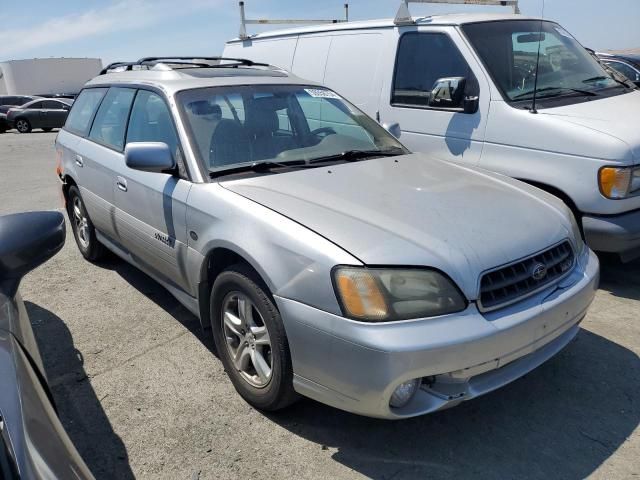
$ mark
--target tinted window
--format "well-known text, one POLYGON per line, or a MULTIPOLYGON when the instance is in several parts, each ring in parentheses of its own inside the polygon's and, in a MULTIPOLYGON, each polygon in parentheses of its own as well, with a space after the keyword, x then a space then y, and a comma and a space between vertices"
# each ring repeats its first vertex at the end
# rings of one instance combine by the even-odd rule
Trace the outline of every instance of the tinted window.
POLYGON ((409 33, 402 36, 399 44, 392 98, 392 103, 421 106, 428 105, 431 92, 436 81, 441 78, 450 77, 464 77, 468 80, 466 90, 468 95, 477 94, 478 87, 476 79, 462 55, 449 37, 444 34, 420 33, 409 33))
POLYGON ((26 106, 25 108, 34 109, 40 109, 44 108, 44 102, 40 101, 41 102, 34 102, 26 106))
POLYGON ((49 109, 63 109, 65 105, 62 104, 62 102, 52 101, 45 101, 44 104, 44 108, 49 109))
POLYGON ((136 96, 132 111, 127 134, 127 142, 163 142, 167 144, 177 159, 178 137, 171 118, 171 114, 164 100, 158 95, 152 92, 140 90, 136 96))
POLYGON ((65 128, 81 135, 87 135, 94 115, 101 101, 107 90, 106 88, 95 88, 93 89, 87 89, 82 91, 74 103, 73 107, 70 112, 65 125, 65 128))
POLYGON ((104 98, 96 115, 90 133, 89 137, 96 141, 120 150, 124 147, 124 136, 129 112, 135 93, 135 89, 121 88, 111 88, 104 98))
POLYGON ((639 72, 630 66, 624 63, 620 62, 604 62, 605 64, 614 69, 623 75, 630 80, 635 82, 640 81, 640 72, 639 72))

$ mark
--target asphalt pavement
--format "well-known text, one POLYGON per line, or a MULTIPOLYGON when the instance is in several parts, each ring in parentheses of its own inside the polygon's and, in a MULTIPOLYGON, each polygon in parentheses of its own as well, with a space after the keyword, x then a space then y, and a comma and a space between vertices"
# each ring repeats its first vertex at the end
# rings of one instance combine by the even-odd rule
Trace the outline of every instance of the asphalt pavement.
MULTIPOLYGON (((199 322, 156 282, 114 256, 96 265, 83 260, 69 230, 66 245, 57 256, 25 278, 20 289, 31 319, 62 421, 85 461, 98 479, 157 478, 186 479, 311 479, 514 478, 523 479, 640 478, 640 262, 624 265, 612 257, 602 257, 602 285, 575 341, 543 366, 505 388, 441 413, 395 422, 357 417, 306 399, 279 414, 266 414, 253 410, 236 394, 217 357, 211 336, 201 332, 199 322)), ((35 132, 28 134, 7 133, 0 136, 0 214, 29 210, 61 208, 53 145, 56 133, 35 132)))

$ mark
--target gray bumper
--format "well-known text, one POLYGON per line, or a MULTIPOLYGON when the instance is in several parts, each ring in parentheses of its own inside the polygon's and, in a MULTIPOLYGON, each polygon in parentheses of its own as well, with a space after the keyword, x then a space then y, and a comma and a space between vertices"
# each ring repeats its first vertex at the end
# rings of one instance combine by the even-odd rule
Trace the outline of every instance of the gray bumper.
POLYGON ((561 284, 512 306, 484 315, 473 304, 462 313, 429 319, 375 324, 352 321, 282 297, 275 298, 281 313, 289 341, 294 371, 294 387, 299 393, 338 408, 367 416, 394 419, 415 416, 446 408, 501 387, 527 373, 557 353, 576 335, 579 325, 594 297, 599 278, 598 258, 590 251, 579 260, 579 265, 561 284), (400 409, 391 408, 388 403, 392 393, 399 384, 412 378, 434 377, 429 387, 425 383, 408 405, 400 409))
POLYGON ((618 253, 622 256, 623 260, 629 260, 640 256, 640 210, 613 216, 593 216, 585 215, 582 220, 585 236, 587 243, 592 249, 597 251, 618 253))

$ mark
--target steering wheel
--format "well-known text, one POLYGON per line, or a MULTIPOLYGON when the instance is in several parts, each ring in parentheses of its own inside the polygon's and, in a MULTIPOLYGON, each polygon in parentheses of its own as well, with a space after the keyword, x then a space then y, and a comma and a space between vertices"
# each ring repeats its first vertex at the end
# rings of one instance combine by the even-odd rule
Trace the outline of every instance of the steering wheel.
POLYGON ((514 68, 515 83, 513 87, 520 91, 524 91, 528 85, 532 83, 535 79, 535 70, 528 66, 519 65, 515 65, 514 68))
POLYGON ((324 134, 324 137, 335 134, 337 134, 337 132, 331 127, 322 127, 311 131, 310 134, 312 135, 319 136, 323 134, 324 134))

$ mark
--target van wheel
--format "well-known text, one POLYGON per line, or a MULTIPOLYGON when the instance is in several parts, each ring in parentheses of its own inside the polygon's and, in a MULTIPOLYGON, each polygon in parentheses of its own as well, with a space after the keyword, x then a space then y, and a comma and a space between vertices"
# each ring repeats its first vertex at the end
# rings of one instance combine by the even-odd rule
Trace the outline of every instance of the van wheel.
POLYGON ((241 263, 228 268, 221 273, 214 282, 210 300, 210 313, 212 321, 212 329, 217 351, 225 369, 238 393, 251 405, 259 410, 272 411, 284 408, 295 402, 298 396, 293 387, 293 371, 287 338, 280 315, 266 287, 258 276, 248 267, 241 263))
POLYGON ((27 133, 31 132, 32 128, 28 120, 23 118, 21 118, 16 120, 15 125, 15 126, 19 133, 27 133))
POLYGON ((98 241, 95 233, 95 229, 88 215, 79 191, 76 186, 72 186, 69 191, 67 207, 67 211, 77 245, 84 258, 93 262, 98 260, 104 256, 105 250, 104 246, 98 241))

